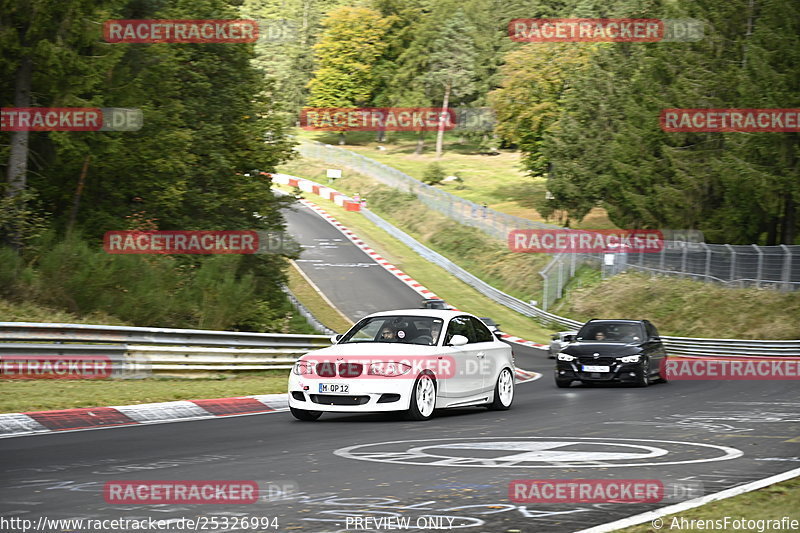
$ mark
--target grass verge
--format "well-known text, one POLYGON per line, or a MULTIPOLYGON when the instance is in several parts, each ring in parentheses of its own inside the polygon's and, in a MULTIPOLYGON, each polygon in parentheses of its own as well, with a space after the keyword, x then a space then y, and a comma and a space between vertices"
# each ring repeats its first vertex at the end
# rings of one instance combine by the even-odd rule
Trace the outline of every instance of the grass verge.
MULTIPOLYGON (((800 511, 797 505, 800 500, 800 478, 796 478, 751 492, 708 504, 676 514, 663 517, 663 526, 657 530, 650 522, 618 530, 615 533, 657 533, 663 531, 675 531, 683 533, 709 531, 710 527, 704 529, 680 526, 690 520, 721 520, 728 516, 733 520, 741 518, 749 520, 779 520, 785 516, 795 520, 800 520, 800 511)), ((797 529, 766 528, 762 531, 779 532, 777 531, 797 531, 797 529)), ((759 531, 760 529, 739 528, 738 531, 759 531)), ((720 530, 726 528, 714 528, 720 530)))
POLYGON ((572 280, 573 289, 551 311, 556 314, 568 316, 577 320, 587 320, 593 318, 647 318, 654 323, 662 334, 693 337, 756 339, 800 339, 800 292, 785 293, 770 289, 737 289, 688 280, 626 272, 602 281, 595 270, 572 280))
POLYGON ((327 299, 323 297, 319 291, 305 278, 293 262, 291 266, 287 271, 288 283, 289 288, 299 301, 308 309, 313 309, 314 316, 325 326, 339 333, 343 333, 354 324, 337 309, 331 305, 327 299))
POLYGON ((5 413, 119 405, 129 405, 156 402, 244 396, 261 394, 286 393, 288 370, 271 370, 262 372, 212 378, 160 378, 105 380, 0 380, 0 412, 5 413))

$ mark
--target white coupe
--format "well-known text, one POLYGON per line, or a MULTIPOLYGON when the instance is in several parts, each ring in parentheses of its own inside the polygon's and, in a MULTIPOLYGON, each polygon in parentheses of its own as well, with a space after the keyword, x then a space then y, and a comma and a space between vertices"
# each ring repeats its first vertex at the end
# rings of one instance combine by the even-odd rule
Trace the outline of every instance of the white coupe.
POLYGON ((288 387, 290 412, 299 420, 316 420, 324 412, 360 413, 369 412, 404 411, 411 420, 428 420, 437 408, 483 406, 497 410, 506 410, 512 405, 514 391, 514 364, 510 347, 496 338, 479 318, 463 312, 451 310, 410 309, 376 313, 363 318, 346 333, 332 337, 333 346, 307 353, 298 360, 290 374, 288 387))

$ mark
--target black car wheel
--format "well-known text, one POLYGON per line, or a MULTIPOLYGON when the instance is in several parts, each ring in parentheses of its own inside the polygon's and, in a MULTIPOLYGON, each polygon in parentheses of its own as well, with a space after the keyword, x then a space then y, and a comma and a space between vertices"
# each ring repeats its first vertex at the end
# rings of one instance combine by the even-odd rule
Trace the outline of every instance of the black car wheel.
POLYGON ((639 380, 636 384, 636 386, 641 387, 645 387, 649 386, 650 382, 649 374, 650 372, 649 360, 643 364, 642 369, 642 374, 639 380))
POLYGON ((556 379, 555 382, 557 387, 560 388, 569 388, 571 385, 572 381, 570 380, 562 380, 556 379))

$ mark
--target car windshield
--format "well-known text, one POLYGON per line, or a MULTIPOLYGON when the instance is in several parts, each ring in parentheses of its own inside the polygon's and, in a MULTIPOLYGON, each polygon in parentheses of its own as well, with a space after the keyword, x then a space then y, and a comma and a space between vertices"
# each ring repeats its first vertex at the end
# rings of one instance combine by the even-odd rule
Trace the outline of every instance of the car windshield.
POLYGON ((578 333, 577 340, 584 342, 613 342, 617 343, 622 342, 629 343, 641 341, 644 337, 643 327, 637 323, 607 323, 592 323, 584 325, 578 333))
POLYGON ((359 322, 340 340, 338 344, 365 342, 376 342, 427 345, 432 346, 437 344, 442 328, 443 322, 441 318, 432 317, 397 315, 366 318, 359 322))

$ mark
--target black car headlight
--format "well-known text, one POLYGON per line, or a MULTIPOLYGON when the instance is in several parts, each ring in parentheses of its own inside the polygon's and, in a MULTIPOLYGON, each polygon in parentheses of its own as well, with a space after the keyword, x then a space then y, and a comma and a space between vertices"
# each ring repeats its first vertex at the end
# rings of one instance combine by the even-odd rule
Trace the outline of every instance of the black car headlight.
POLYGON ((639 354, 634 354, 636 355, 627 356, 619 358, 620 363, 636 363, 640 361, 641 359, 641 355, 639 354))

